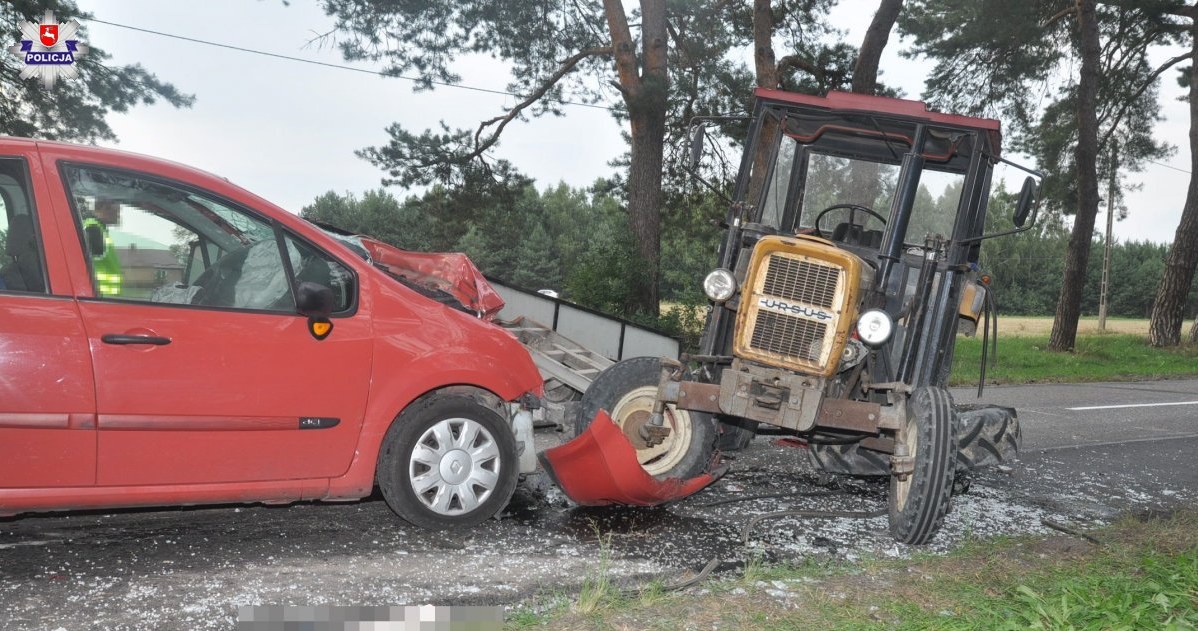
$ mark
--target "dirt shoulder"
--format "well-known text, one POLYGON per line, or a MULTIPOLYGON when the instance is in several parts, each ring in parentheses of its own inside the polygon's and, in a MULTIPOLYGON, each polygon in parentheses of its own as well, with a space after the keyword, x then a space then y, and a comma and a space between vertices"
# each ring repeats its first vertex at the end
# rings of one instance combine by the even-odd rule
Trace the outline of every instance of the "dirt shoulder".
POLYGON ((673 594, 654 584, 634 594, 621 594, 610 588, 601 598, 591 593, 589 602, 562 603, 541 614, 524 613, 513 617, 510 628, 580 629, 901 628, 921 629, 1028 628, 1191 628, 1198 623, 1198 510, 1188 510, 1173 514, 1144 513, 1125 516, 1113 525, 1078 535, 1064 534, 971 541, 948 555, 907 560, 868 560, 853 564, 839 563, 763 566, 750 563, 739 575, 673 594))

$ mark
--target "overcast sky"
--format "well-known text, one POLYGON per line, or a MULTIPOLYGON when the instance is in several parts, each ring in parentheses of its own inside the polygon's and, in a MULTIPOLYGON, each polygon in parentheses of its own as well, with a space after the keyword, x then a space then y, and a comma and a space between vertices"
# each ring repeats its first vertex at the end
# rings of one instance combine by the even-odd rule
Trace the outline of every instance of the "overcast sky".
MULTIPOLYGON (((353 154, 354 150, 386 142, 385 128, 396 120, 415 133, 445 120, 451 127, 471 128, 514 104, 514 98, 446 87, 415 94, 411 82, 213 47, 89 21, 86 41, 110 53, 114 64, 138 63, 197 98, 193 108, 177 109, 161 104, 109 116, 121 148, 177 161, 221 175, 295 213, 325 191, 360 193, 379 186, 384 173, 353 154)), ((79 6, 102 21, 334 64, 374 70, 375 65, 345 63, 335 48, 311 43, 317 34, 329 31, 333 21, 308 2, 296 1, 285 7, 280 0, 209 0, 201 3, 178 0, 79 0, 79 6)), ((607 111, 583 107, 565 107, 565 117, 548 117, 509 125, 495 154, 536 179, 541 189, 561 181, 582 187, 613 171, 608 162, 625 151, 618 126, 607 111)), ((1129 195, 1130 219, 1116 224, 1115 235, 1121 240, 1172 241, 1188 183, 1188 152, 1183 145, 1172 158, 1132 177, 1144 190, 1129 195)), ((922 88, 924 65, 897 57, 904 44, 893 37, 882 65, 884 82, 903 88, 909 98, 918 98, 922 88)), ((1181 92, 1170 72, 1163 83, 1166 120, 1155 133, 1175 144, 1186 142, 1189 118, 1186 106, 1175 99, 1181 92)), ((503 90, 509 77, 503 65, 487 57, 462 59, 458 69, 465 85, 503 90)), ((848 41, 858 44, 878 0, 844 0, 832 18, 849 30, 848 41)), ((406 191, 392 189, 401 199, 406 191)))

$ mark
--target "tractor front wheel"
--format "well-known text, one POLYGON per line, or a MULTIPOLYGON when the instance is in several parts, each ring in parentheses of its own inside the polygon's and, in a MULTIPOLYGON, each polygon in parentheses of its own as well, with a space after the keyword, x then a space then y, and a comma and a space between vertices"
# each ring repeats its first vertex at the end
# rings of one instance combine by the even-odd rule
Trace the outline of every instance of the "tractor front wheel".
POLYGON ((915 545, 927 544, 939 530, 948 511, 952 495, 957 447, 953 406, 950 394, 945 389, 937 387, 921 387, 914 391, 908 401, 908 418, 904 443, 908 455, 913 458, 913 471, 905 476, 892 475, 889 498, 889 523, 892 536, 899 542, 915 545))
POLYGON ((611 366, 598 375, 585 392, 576 408, 575 435, 580 435, 588 428, 599 410, 606 410, 636 450, 638 461, 646 472, 659 479, 676 478, 687 479, 705 472, 713 456, 717 439, 716 424, 711 414, 678 409, 669 404, 664 414, 664 425, 671 429, 663 442, 649 446, 639 430, 649 422, 661 374, 661 362, 658 358, 641 357, 622 361, 611 366))

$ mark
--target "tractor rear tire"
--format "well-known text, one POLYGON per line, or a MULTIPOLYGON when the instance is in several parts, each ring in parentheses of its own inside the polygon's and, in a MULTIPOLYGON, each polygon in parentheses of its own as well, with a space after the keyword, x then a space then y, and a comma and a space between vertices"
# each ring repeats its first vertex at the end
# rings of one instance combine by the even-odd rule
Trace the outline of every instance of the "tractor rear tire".
POLYGON ((889 520, 891 535, 899 542, 914 545, 927 544, 940 529, 951 502, 957 451, 955 412, 949 391, 938 387, 920 387, 913 392, 908 401, 907 450, 914 459, 914 471, 903 480, 896 476, 891 477, 889 500, 889 520))
POLYGON ((831 474, 861 476, 890 476, 890 454, 863 448, 856 442, 845 444, 831 444, 809 443, 809 459, 816 468, 831 474))
MULTIPOLYGON (((965 472, 1004 463, 1017 456, 1021 442, 1021 430, 1016 411, 1012 408, 990 405, 967 405, 955 406, 957 416, 955 433, 957 438, 956 475, 960 478, 965 472)), ((886 476, 890 474, 889 454, 864 448, 859 443, 837 444, 810 443, 809 454, 812 465, 825 472, 838 475, 869 476, 886 476)), ((957 494, 963 493, 968 487, 968 482, 955 484, 957 494)))
POLYGON ((957 455, 957 470, 971 470, 1003 463, 1017 456, 1021 442, 1021 430, 1016 411, 1012 408, 989 405, 965 405, 957 407, 959 422, 957 433, 959 447, 957 455))
POLYGON ((733 452, 742 450, 750 444, 756 435, 757 422, 730 416, 719 416, 719 433, 718 447, 721 452, 733 452))
POLYGON ((597 412, 605 409, 637 451, 637 458, 646 472, 659 479, 677 478, 688 479, 706 472, 715 454, 718 437, 716 423, 711 414, 678 409, 669 404, 665 413, 665 425, 672 430, 661 444, 650 447, 645 445, 637 430, 646 423, 657 393, 661 372, 661 360, 653 357, 639 357, 618 362, 601 372, 586 390, 577 406, 574 424, 576 437, 589 427, 597 412))

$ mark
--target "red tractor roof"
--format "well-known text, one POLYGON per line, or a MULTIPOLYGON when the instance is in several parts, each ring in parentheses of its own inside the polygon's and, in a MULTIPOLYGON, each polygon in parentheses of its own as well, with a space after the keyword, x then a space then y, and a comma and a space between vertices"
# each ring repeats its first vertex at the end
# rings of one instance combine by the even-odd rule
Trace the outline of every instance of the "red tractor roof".
POLYGON ((836 91, 830 92, 825 97, 821 97, 764 88, 757 88, 754 95, 758 98, 832 110, 866 113, 874 113, 954 127, 976 129, 989 132, 995 154, 999 153, 1001 142, 1001 122, 994 119, 969 117, 930 111, 924 102, 918 101, 836 91))

